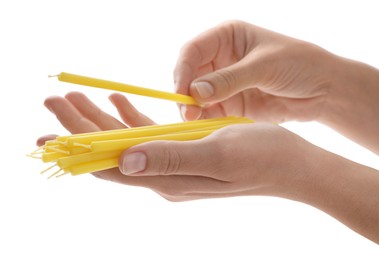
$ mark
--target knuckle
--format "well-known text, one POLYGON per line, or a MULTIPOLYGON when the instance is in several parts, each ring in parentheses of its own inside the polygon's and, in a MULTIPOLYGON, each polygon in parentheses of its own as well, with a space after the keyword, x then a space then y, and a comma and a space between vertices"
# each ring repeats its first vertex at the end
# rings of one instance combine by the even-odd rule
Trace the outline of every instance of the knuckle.
POLYGON ((224 68, 215 72, 215 74, 216 78, 220 85, 226 93, 233 91, 232 90, 236 85, 236 81, 237 83, 236 77, 233 72, 229 69, 228 68, 224 68))
POLYGON ((125 111, 129 114, 127 114, 128 118, 128 121, 133 122, 140 122, 142 117, 140 113, 139 112, 135 113, 128 113, 132 111, 125 111))
POLYGON ((202 53, 201 44, 197 41, 199 40, 195 39, 188 42, 181 48, 180 53, 180 57, 179 59, 182 63, 187 61, 188 62, 187 65, 191 65, 192 64, 188 61, 196 61, 197 64, 202 64, 204 58, 202 53))
POLYGON ((163 175, 165 175, 174 174, 178 172, 180 168, 181 162, 182 160, 180 154, 174 149, 169 149, 166 147, 162 149, 160 158, 158 158, 157 165, 158 163, 157 171, 163 175))
POLYGON ((247 22, 242 21, 244 20, 234 19, 229 19, 231 20, 227 20, 221 23, 221 26, 233 26, 246 23, 247 22))
POLYGON ((89 111, 90 116, 91 116, 95 119, 96 119, 100 120, 104 115, 105 114, 101 109, 97 108, 94 109, 89 111))

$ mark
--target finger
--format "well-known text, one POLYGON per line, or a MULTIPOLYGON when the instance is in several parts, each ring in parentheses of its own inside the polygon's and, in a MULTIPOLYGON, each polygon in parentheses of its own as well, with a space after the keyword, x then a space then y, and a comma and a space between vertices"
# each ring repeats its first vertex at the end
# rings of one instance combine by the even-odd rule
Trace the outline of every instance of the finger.
POLYGON ((79 112, 75 106, 66 99, 61 97, 56 96, 52 96, 45 100, 44 104, 51 112, 55 114, 57 118, 64 127, 73 134, 80 133, 99 131, 101 130, 97 125, 86 118, 79 112))
POLYGON ((57 137, 57 135, 51 134, 50 135, 46 135, 41 137, 37 139, 36 144, 38 146, 40 146, 44 145, 46 141, 53 140, 57 137))
POLYGON ((253 65, 253 60, 244 59, 234 64, 211 73, 202 76, 191 83, 190 90, 190 95, 196 99, 200 104, 207 105, 223 101, 248 88, 253 87, 252 82, 254 68, 253 65))
POLYGON ((93 173, 94 176, 102 179, 126 185, 143 187, 151 189, 163 196, 167 198, 172 198, 172 200, 183 200, 183 197, 192 197, 190 199, 195 199, 200 194, 207 194, 209 198, 213 193, 216 197, 224 193, 230 192, 232 186, 227 182, 201 176, 180 176, 176 175, 166 176, 126 176, 120 173, 118 169, 115 168, 110 170, 93 173))
POLYGON ((112 116, 108 114, 103 111, 98 107, 83 94, 79 92, 71 92, 66 95, 66 99, 70 101, 84 117, 93 122, 102 130, 106 130, 119 129, 125 128, 125 125, 123 124, 112 116))
MULTIPOLYGON (((252 83, 251 68, 252 66, 244 64, 241 60, 240 62, 230 66, 208 74, 197 79, 191 84, 190 91, 190 95, 196 99, 199 103, 204 105, 204 107, 186 106, 181 107, 181 112, 184 119, 191 120, 195 120, 200 118, 204 110, 213 110, 212 104, 220 104, 220 103, 231 99, 242 91, 253 87, 252 83)), ((222 107, 222 104, 219 106, 222 107)))
MULTIPOLYGON (((235 73, 233 69, 231 74, 228 67, 242 59, 245 55, 247 48, 246 44, 250 44, 253 40, 246 40, 246 27, 251 25, 241 22, 228 22, 207 31, 185 45, 182 49, 174 71, 174 79, 177 92, 182 94, 191 95, 201 104, 206 105, 223 100, 238 92, 238 90, 230 91, 226 94, 220 92, 219 88, 223 89, 226 86, 240 83, 235 81, 234 77, 239 77, 241 74, 246 76, 245 72, 235 73), (217 84, 215 90, 212 84, 217 84), (222 68, 221 72, 216 70, 222 68), (217 71, 215 75, 213 71, 217 71)), ((195 120, 199 118, 201 114, 201 108, 194 106, 182 106, 181 111, 182 117, 187 120, 195 120)))
POLYGON ((179 105, 180 112, 183 120, 187 121, 197 120, 201 117, 202 113, 202 108, 198 106, 186 105, 181 105, 183 104, 179 105))
POLYGON ((174 72, 174 81, 177 88, 177 92, 183 94, 188 94, 189 92, 188 88, 192 80, 202 75, 206 74, 219 68, 225 67, 230 65, 241 59, 244 55, 242 50, 246 49, 245 42, 245 26, 248 24, 241 22, 235 22, 226 22, 216 27, 209 29, 184 45, 180 53, 174 72))
POLYGON ((163 176, 182 175, 201 176, 210 178, 214 178, 218 180, 228 181, 215 173, 220 171, 223 164, 223 155, 222 148, 219 146, 220 142, 215 142, 216 138, 210 136, 202 139, 190 141, 157 141, 144 143, 133 147, 127 150, 121 155, 119 164, 121 172, 126 175, 145 176, 150 176, 159 175, 163 176))
POLYGON ((112 103, 116 108, 117 109, 120 116, 125 123, 130 127, 134 127, 150 125, 155 125, 155 122, 143 114, 138 111, 129 101, 125 96, 117 93, 115 93, 111 95, 110 94, 109 98, 112 103))
MULTIPOLYGON (((93 173, 94 176, 101 179, 125 185, 142 187, 151 189, 167 200, 176 202, 202 199, 207 198, 222 198, 236 196, 247 195, 245 190, 236 189, 233 184, 209 178, 198 176, 142 176, 138 177, 134 176, 126 176, 120 173, 118 169, 115 168, 110 170, 93 173)), ((254 195, 254 193, 250 191, 250 195, 254 195)))
MULTIPOLYGON (((186 108, 181 112, 186 114, 186 117, 182 116, 188 120, 192 120, 212 118, 222 117, 229 116, 248 116, 246 107, 245 97, 244 99, 245 92, 233 96, 222 102, 211 105, 204 107, 198 112, 190 111, 186 111, 186 108)), ((251 89, 254 90, 256 89, 251 89)))
MULTIPOLYGON (((193 80, 200 75, 213 71, 213 66, 203 66, 210 62, 216 57, 220 47, 220 43, 218 35, 218 28, 214 28, 202 34, 197 37, 183 46, 174 70, 174 80, 176 91, 181 94, 190 95, 190 85, 193 80), (206 69, 202 68, 206 67, 206 69)), ((197 106, 180 105, 180 111, 184 120, 195 120, 199 118, 201 114, 201 108, 197 106)))

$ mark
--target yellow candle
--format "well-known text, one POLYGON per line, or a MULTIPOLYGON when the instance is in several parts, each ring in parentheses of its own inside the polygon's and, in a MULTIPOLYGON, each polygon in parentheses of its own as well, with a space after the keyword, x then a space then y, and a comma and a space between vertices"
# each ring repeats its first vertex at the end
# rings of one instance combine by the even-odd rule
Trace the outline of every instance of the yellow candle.
POLYGON ((42 161, 46 163, 47 162, 54 162, 63 157, 67 157, 69 155, 65 155, 61 153, 57 152, 46 152, 41 155, 41 157, 42 161))
POLYGON ((113 168, 118 167, 118 158, 108 158, 110 159, 106 159, 95 161, 93 161, 86 163, 75 165, 72 166, 66 169, 62 169, 66 172, 70 172, 73 176, 85 173, 95 172, 98 171, 105 170, 113 168))
POLYGON ((193 105, 197 105, 197 102, 191 97, 186 95, 178 94, 167 92, 151 89, 111 81, 99 79, 83 76, 63 72, 56 76, 60 81, 82 85, 105 89, 112 90, 145 96, 157 98, 174 101, 178 103, 193 105))
POLYGON ((92 152, 75 155, 66 157, 59 158, 57 161, 57 165, 61 168, 64 169, 69 168, 76 165, 87 163, 94 161, 96 161, 114 158, 119 158, 123 150, 119 150, 117 151, 97 152, 92 152))
POLYGON ((57 163, 42 172, 45 172, 56 166, 61 169, 50 176, 60 175, 61 172, 76 175, 84 173, 94 172, 113 168, 118 166, 118 158, 124 150, 141 143, 157 140, 174 140, 179 141, 194 140, 202 138, 210 134, 216 130, 227 125, 251 123, 254 121, 241 117, 223 117, 225 118, 209 119, 165 125, 159 125, 140 127, 129 129, 123 129, 77 134, 66 136, 59 136, 52 140, 46 142, 44 146, 31 154, 36 157, 40 156, 43 162, 53 162, 57 163))
MULTIPOLYGON (((157 136, 165 134, 176 133, 176 132, 195 131, 203 129, 212 129, 216 130, 231 123, 231 121, 227 121, 205 122, 200 123, 198 122, 194 122, 191 124, 182 124, 162 126, 158 126, 147 128, 138 128, 124 129, 124 131, 117 131, 105 133, 100 132, 96 135, 78 136, 74 136, 66 138, 66 144, 68 148, 74 147, 76 143, 85 144, 89 144, 94 141, 99 141, 120 139, 153 136, 157 136)), ((233 123, 244 123, 251 122, 251 120, 242 118, 233 120, 233 123)))
POLYGON ((164 140, 185 141, 199 139, 211 134, 215 130, 206 130, 204 131, 200 131, 188 132, 184 133, 170 134, 155 136, 151 136, 135 138, 120 139, 116 140, 104 141, 100 141, 92 142, 89 146, 92 151, 100 152, 100 151, 123 150, 127 149, 133 146, 146 142, 158 140, 164 140))
POLYGON ((158 129, 162 127, 173 127, 186 125, 210 123, 229 122, 230 124, 235 123, 239 121, 244 121, 248 120, 250 122, 254 122, 248 118, 242 117, 229 116, 227 117, 216 118, 208 119, 204 119, 192 121, 187 121, 178 123, 159 125, 152 125, 144 126, 129 128, 117 129, 101 131, 91 132, 61 136, 57 136, 55 140, 46 142, 45 145, 51 144, 52 145, 56 145, 60 144, 65 145, 68 138, 75 137, 80 137, 95 136, 99 135, 117 133, 121 133, 125 131, 136 131, 152 129, 158 129))

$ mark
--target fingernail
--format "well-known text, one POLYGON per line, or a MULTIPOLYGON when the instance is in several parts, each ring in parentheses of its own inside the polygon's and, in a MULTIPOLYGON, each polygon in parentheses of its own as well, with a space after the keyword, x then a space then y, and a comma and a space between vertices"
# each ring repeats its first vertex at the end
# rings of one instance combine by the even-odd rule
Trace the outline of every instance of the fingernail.
POLYGON ((195 81, 194 86, 198 93, 200 97, 204 99, 209 98, 214 95, 214 89, 212 85, 207 82, 196 82, 195 81))
POLYGON ((186 117, 185 114, 186 116, 187 106, 185 105, 181 105, 180 108, 181 116, 184 121, 186 117))
POLYGON ((50 112, 54 113, 54 112, 51 106, 45 102, 44 105, 50 112))
POLYGON ((115 103, 112 95, 111 94, 108 98, 112 104, 113 105, 115 105, 115 103))
POLYGON ((174 81, 174 88, 176 92, 179 88, 178 82, 175 78, 174 81))
POLYGON ((134 152, 136 153, 132 153, 125 156, 122 163, 122 168, 121 170, 124 175, 128 175, 140 172, 144 170, 146 166, 147 159, 145 154, 141 152, 134 152))

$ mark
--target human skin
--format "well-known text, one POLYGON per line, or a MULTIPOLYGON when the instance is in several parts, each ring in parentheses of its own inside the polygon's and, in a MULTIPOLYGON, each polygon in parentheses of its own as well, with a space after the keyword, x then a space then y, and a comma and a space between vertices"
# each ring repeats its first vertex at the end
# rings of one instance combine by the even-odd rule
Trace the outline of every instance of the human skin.
POLYGON ((319 121, 332 127, 351 139, 379 154, 379 139, 377 133, 379 126, 378 114, 379 110, 379 71, 369 65, 337 56, 313 44, 295 39, 240 21, 230 21, 222 24, 205 32, 189 42, 182 49, 174 73, 175 84, 178 92, 191 95, 206 108, 183 105, 181 109, 186 120, 232 115, 246 116, 258 121, 272 122, 299 121, 319 121), (211 97, 202 98, 198 90, 202 90, 203 95, 209 95, 211 90, 203 90, 204 83, 210 84, 213 88, 211 97))
MULTIPOLYGON (((98 177, 123 184, 147 187, 171 201, 183 201, 195 199, 253 195, 277 196, 307 203, 331 215, 352 229, 379 244, 379 171, 350 161, 313 145, 298 136, 271 122, 282 122, 291 120, 306 121, 316 120, 332 127, 353 140, 378 153, 379 145, 377 137, 379 106, 379 75, 377 70, 367 65, 336 56, 312 44, 297 40, 239 21, 225 23, 202 34, 183 47, 174 72, 174 77, 178 92, 192 95, 204 107, 180 106, 186 120, 233 115, 249 117, 263 123, 225 127, 200 140, 182 142, 160 141, 145 143, 131 148, 124 152, 120 159, 120 168, 94 173, 98 177), (212 85, 211 89, 201 81, 212 85)), ((64 97, 48 97, 45 102, 46 107, 55 114, 64 127, 73 133, 104 130, 153 124, 151 120, 139 113, 123 96, 116 94, 109 96, 125 124, 103 112, 81 93, 74 92, 64 97)), ((38 146, 54 136, 45 136, 37 141, 38 146)))

